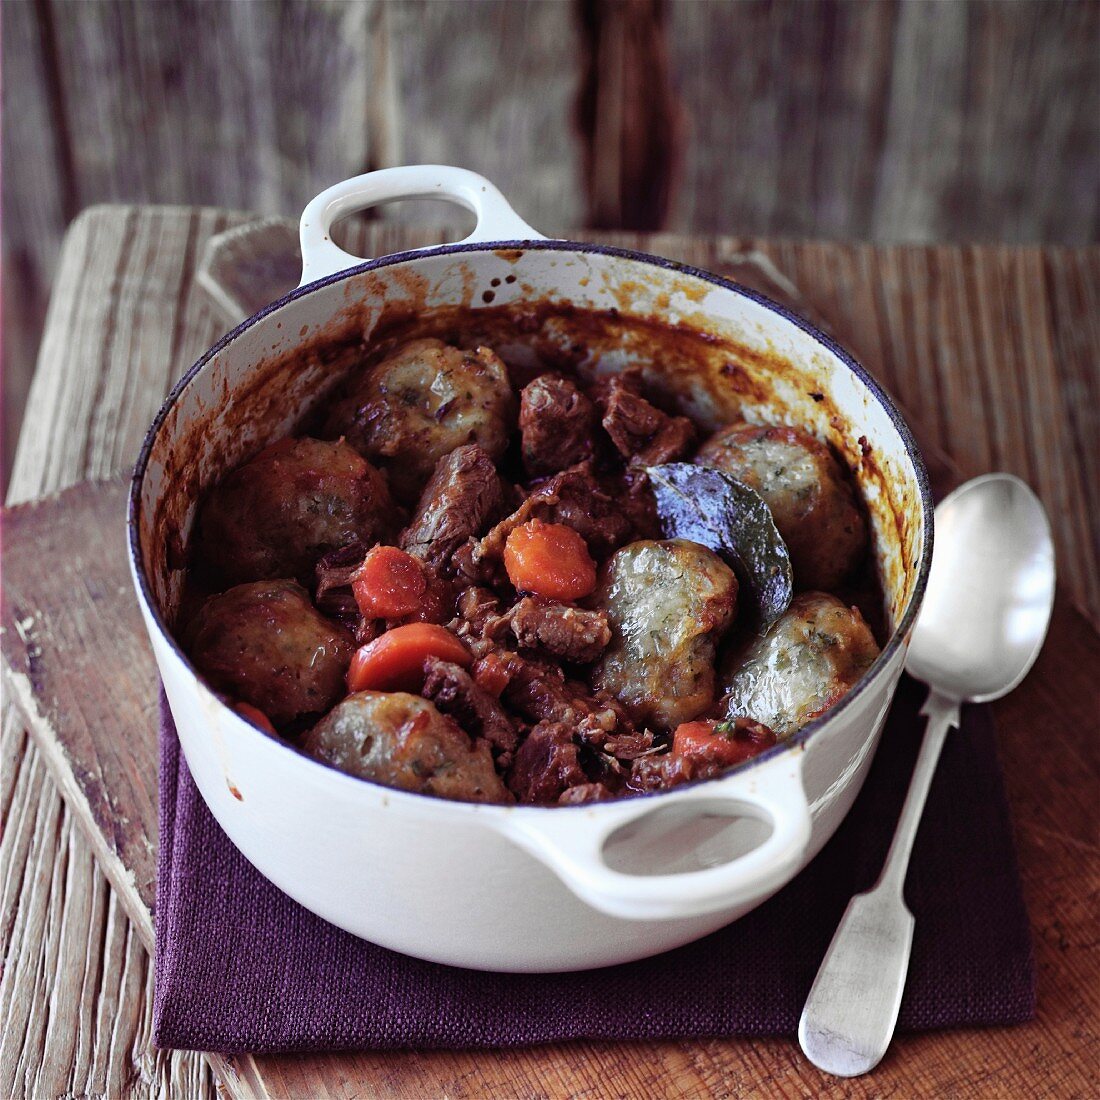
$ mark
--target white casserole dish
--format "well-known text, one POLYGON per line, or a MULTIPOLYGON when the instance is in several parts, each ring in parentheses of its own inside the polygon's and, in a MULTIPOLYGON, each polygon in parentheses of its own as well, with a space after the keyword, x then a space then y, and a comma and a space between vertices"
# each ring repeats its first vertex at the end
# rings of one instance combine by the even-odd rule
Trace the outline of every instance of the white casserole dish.
POLYGON ((869 375, 829 339, 779 306, 732 283, 657 257, 617 249, 545 239, 520 220, 490 183, 463 169, 421 165, 372 173, 335 186, 310 203, 302 218, 302 287, 243 323, 203 357, 174 388, 147 435, 134 475, 129 514, 129 546, 135 587, 188 764, 204 800, 231 840, 266 877, 312 911, 358 936, 422 959, 480 969, 537 972, 597 967, 649 956, 705 935, 751 910, 793 878, 835 831, 862 785, 897 683, 931 558, 932 504, 920 455, 898 411, 869 375), (699 421, 715 426, 736 417, 803 424, 835 448, 851 467, 867 504, 890 637, 871 670, 839 705, 779 746, 721 778, 625 801, 547 808, 456 803, 390 789, 334 771, 244 721, 205 685, 171 633, 180 598, 188 536, 201 495, 230 468, 291 429, 351 369, 362 342, 381 333, 456 333, 483 337, 512 362, 584 360, 584 347, 595 349, 602 372, 640 361, 648 381, 699 421), (362 262, 334 246, 328 228, 342 216, 379 202, 421 196, 449 198, 474 211, 478 226, 466 241, 362 262))

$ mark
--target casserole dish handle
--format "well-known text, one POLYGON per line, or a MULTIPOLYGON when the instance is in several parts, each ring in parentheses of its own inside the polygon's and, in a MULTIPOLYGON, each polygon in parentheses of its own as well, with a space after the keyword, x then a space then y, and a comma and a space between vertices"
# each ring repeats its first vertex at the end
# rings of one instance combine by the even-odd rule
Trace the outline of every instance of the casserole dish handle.
POLYGON ((550 868, 573 893, 592 907, 614 917, 639 920, 664 920, 705 915, 772 893, 787 882, 800 867, 811 833, 811 817, 801 778, 801 753, 784 753, 765 767, 751 768, 656 798, 642 798, 584 806, 547 808, 541 812, 507 815, 494 822, 499 830, 550 868), (702 815, 757 819, 769 823, 770 835, 753 849, 718 865, 671 873, 633 874, 612 868, 607 859, 607 841, 627 826, 639 825, 648 816, 669 813, 668 829, 687 818, 702 815))
POLYGON ((425 198, 449 200, 470 210, 478 219, 473 232, 459 243, 546 239, 518 216, 498 189, 482 176, 463 168, 439 165, 415 165, 384 169, 357 176, 332 186, 315 197, 304 210, 300 223, 300 237, 303 266, 301 286, 360 265, 368 260, 350 254, 333 243, 330 232, 333 223, 346 216, 379 204, 408 198, 425 198))

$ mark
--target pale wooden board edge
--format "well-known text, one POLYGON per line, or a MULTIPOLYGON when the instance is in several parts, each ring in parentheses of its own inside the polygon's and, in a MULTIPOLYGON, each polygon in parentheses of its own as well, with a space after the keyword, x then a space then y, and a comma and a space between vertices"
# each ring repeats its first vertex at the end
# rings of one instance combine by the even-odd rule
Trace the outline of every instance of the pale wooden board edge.
MULTIPOLYGON (((154 951, 153 915, 142 901, 134 875, 107 841, 95 822, 91 807, 49 721, 36 704, 29 677, 13 668, 6 658, 0 658, 0 675, 9 699, 22 718, 63 798, 80 827, 108 881, 117 892, 127 915, 134 923, 142 942, 152 958, 154 951)), ((264 1086, 262 1076, 251 1055, 230 1056, 200 1051, 229 1094, 236 1100, 266 1100, 270 1095, 264 1086)))

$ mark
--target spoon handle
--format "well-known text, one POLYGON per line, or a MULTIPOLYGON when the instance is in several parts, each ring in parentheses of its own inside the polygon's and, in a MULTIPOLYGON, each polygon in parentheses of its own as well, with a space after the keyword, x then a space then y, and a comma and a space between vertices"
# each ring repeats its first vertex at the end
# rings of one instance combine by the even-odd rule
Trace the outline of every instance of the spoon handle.
POLYGON ((799 1042, 805 1054, 819 1069, 849 1078, 871 1071, 883 1057, 894 1033, 908 967, 915 920, 904 903, 903 888, 910 854, 930 785, 948 730, 959 725, 959 704, 931 689, 921 713, 928 717, 925 734, 891 846, 878 880, 870 891, 852 897, 812 986, 799 1023, 799 1042))

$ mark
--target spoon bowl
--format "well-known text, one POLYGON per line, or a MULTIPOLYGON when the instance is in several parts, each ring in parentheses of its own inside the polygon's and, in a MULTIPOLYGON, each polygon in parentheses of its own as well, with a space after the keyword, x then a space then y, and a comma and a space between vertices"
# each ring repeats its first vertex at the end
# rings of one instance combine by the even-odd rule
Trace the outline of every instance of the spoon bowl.
POLYGON ((1005 695, 1020 683, 1036 659, 1045 637, 1054 598, 1055 571, 1050 527, 1041 504, 1028 486, 1013 475, 994 473, 969 481, 949 495, 936 507, 936 542, 925 599, 913 633, 905 667, 909 673, 955 701, 988 702, 1005 695))
POLYGON ((908 968, 915 919, 904 903, 903 890, 910 853, 935 768, 948 730, 958 726, 960 702, 986 702, 1003 696, 1020 683, 1037 658, 1048 628, 1054 599, 1055 567, 1049 522, 1039 501, 1027 485, 1011 475, 997 473, 970 480, 943 500, 935 511, 935 547, 925 598, 914 628, 906 663, 907 672, 931 686, 921 713, 929 719, 893 840, 876 886, 850 901, 808 996, 797 1031, 802 1049, 818 1068, 838 1076, 853 1077, 872 1070, 885 1054, 895 1030, 908 968))

